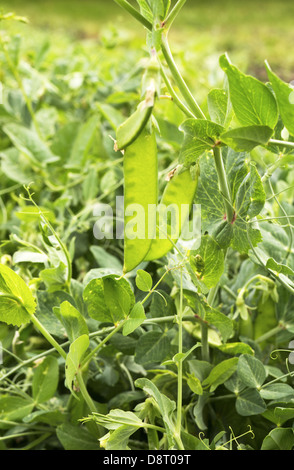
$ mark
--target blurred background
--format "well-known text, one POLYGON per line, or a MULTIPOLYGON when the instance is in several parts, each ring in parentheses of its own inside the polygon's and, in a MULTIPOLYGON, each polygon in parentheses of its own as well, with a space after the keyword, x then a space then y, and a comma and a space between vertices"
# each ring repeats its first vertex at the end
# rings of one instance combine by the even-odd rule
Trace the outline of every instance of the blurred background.
MULTIPOLYGON (((191 54, 192 66, 196 68, 204 66, 209 68, 209 61, 214 61, 222 52, 229 52, 231 60, 259 78, 266 78, 263 63, 266 58, 275 71, 279 72, 283 79, 290 81, 294 79, 294 55, 292 49, 294 41, 294 0, 247 0, 239 3, 234 0, 188 0, 176 21, 170 34, 170 42, 174 51, 181 50, 182 54, 191 54), (198 63, 193 62, 193 54, 197 54, 198 63)), ((51 38, 55 37, 57 47, 64 48, 66 41, 87 41, 92 40, 102 42, 108 48, 117 46, 117 42, 131 45, 135 41, 145 43, 144 29, 131 18, 112 0, 4 0, 1 4, 4 12, 11 11, 29 18, 30 24, 22 27, 28 40, 41 40, 35 35, 43 36, 49 33, 51 38)))

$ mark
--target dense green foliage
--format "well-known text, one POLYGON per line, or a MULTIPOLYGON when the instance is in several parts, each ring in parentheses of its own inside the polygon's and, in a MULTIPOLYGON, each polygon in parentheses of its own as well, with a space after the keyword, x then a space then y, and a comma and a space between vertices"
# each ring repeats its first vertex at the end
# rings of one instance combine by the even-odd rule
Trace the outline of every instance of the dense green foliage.
POLYGON ((203 86, 205 67, 191 73, 190 57, 172 56, 165 32, 175 18, 169 1, 137 1, 137 17, 147 30, 147 44, 128 39, 114 28, 106 31, 98 43, 63 40, 64 54, 44 35, 35 33, 30 42, 16 16, 1 17, 0 56, 3 102, 0 106, 0 241, 0 336, 3 360, 0 372, 0 449, 178 449, 201 450, 214 449, 292 450, 294 446, 294 395, 291 348, 294 331, 293 179, 294 141, 293 114, 293 88, 279 76, 270 60, 263 65, 265 81, 246 74, 245 66, 232 64, 230 55, 222 53, 210 67, 210 77, 203 86), (163 200, 201 204, 201 243, 190 252, 181 240, 124 240, 111 237, 99 241, 95 236, 96 212, 105 202, 116 212, 116 197, 124 195, 132 202, 144 205, 163 200), (150 56, 160 64, 151 79, 147 72, 150 56), (194 93, 198 79, 201 84, 197 102, 194 93), (185 83, 192 83, 193 94, 185 83), (173 173, 179 163, 181 171, 173 173))

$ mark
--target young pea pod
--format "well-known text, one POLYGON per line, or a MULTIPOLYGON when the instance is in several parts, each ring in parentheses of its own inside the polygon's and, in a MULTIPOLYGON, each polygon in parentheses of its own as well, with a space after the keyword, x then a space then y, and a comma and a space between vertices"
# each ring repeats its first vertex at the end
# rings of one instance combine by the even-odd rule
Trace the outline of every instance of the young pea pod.
POLYGON ((145 261, 150 261, 161 258, 171 251, 174 245, 178 240, 182 232, 185 223, 187 223, 195 194, 197 189, 199 172, 197 171, 192 175, 189 169, 179 166, 172 175, 166 186, 160 203, 157 209, 156 218, 156 234, 152 241, 149 251, 145 257, 145 261))
POLYGON ((143 261, 150 247, 152 241, 149 237, 148 232, 154 228, 150 226, 150 221, 148 215, 150 207, 156 206, 158 198, 158 173, 156 135, 153 129, 150 133, 147 125, 134 142, 128 146, 124 154, 124 265, 123 272, 126 273, 132 270, 143 261))
POLYGON ((159 66, 156 57, 152 56, 144 73, 142 81, 142 95, 145 99, 140 102, 135 112, 117 128, 116 137, 116 150, 124 150, 136 140, 147 124, 152 113, 154 106, 156 97, 160 92, 160 79, 159 66))

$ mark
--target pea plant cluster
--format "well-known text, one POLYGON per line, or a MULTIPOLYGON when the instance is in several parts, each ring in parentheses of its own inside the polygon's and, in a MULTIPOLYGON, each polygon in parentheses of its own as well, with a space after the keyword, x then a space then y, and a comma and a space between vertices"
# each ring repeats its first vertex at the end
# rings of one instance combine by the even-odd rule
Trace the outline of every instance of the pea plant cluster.
MULTIPOLYGON (((266 83, 240 70, 226 53, 220 55, 218 66, 224 82, 210 90, 200 106, 185 77, 170 48, 168 32, 186 0, 179 0, 171 7, 171 0, 137 0, 137 7, 125 0, 115 0, 146 32, 146 49, 134 47, 122 63, 117 35, 103 37, 99 61, 91 62, 81 46, 72 46, 71 55, 60 58, 47 41, 26 52, 20 35, 0 30, 3 99, 0 108, 1 135, 0 148, 0 233, 1 237, 0 292, 0 335, 2 358, 0 373, 0 449, 137 450, 290 450, 294 449, 294 395, 291 347, 294 331, 293 177, 294 145, 294 89, 265 62, 266 83), (115 205, 116 196, 124 196, 124 237, 97 240, 93 233, 95 204, 115 205), (191 214, 194 205, 202 209, 194 229, 191 214), (161 208, 172 208, 162 215, 161 208)), ((1 15, 1 26, 12 20, 26 21, 12 14, 1 15)))

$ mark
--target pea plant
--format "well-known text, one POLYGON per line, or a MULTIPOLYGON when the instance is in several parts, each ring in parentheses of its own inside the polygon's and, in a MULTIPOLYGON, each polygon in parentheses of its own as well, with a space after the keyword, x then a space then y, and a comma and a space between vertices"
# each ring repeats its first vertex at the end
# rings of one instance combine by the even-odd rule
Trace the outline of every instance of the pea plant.
MULTIPOLYGON (((98 80, 82 53, 78 67, 72 60, 49 62, 46 42, 29 61, 20 60, 20 36, 1 36, 1 60, 5 66, 5 92, 1 112, 1 191, 0 336, 3 362, 0 374, 0 448, 44 449, 169 450, 293 450, 294 394, 290 344, 294 333, 293 181, 294 137, 294 88, 282 80, 266 61, 267 84, 244 72, 224 53, 217 64, 222 74, 222 87, 211 89, 200 107, 169 46, 169 31, 186 0, 178 0, 172 7, 170 0, 137 0, 137 8, 126 0, 114 0, 146 30, 146 49, 137 51, 125 65, 102 56, 98 80), (106 222, 93 232, 96 208, 114 207, 116 195, 123 196, 124 236, 116 239, 106 222), (122 90, 115 89, 120 77, 122 90)), ((112 51, 114 38, 104 38, 104 45, 112 51)), ((25 20, 5 14, 0 20, 25 20)), ((111 227, 119 222, 121 215, 117 213, 111 227)))

